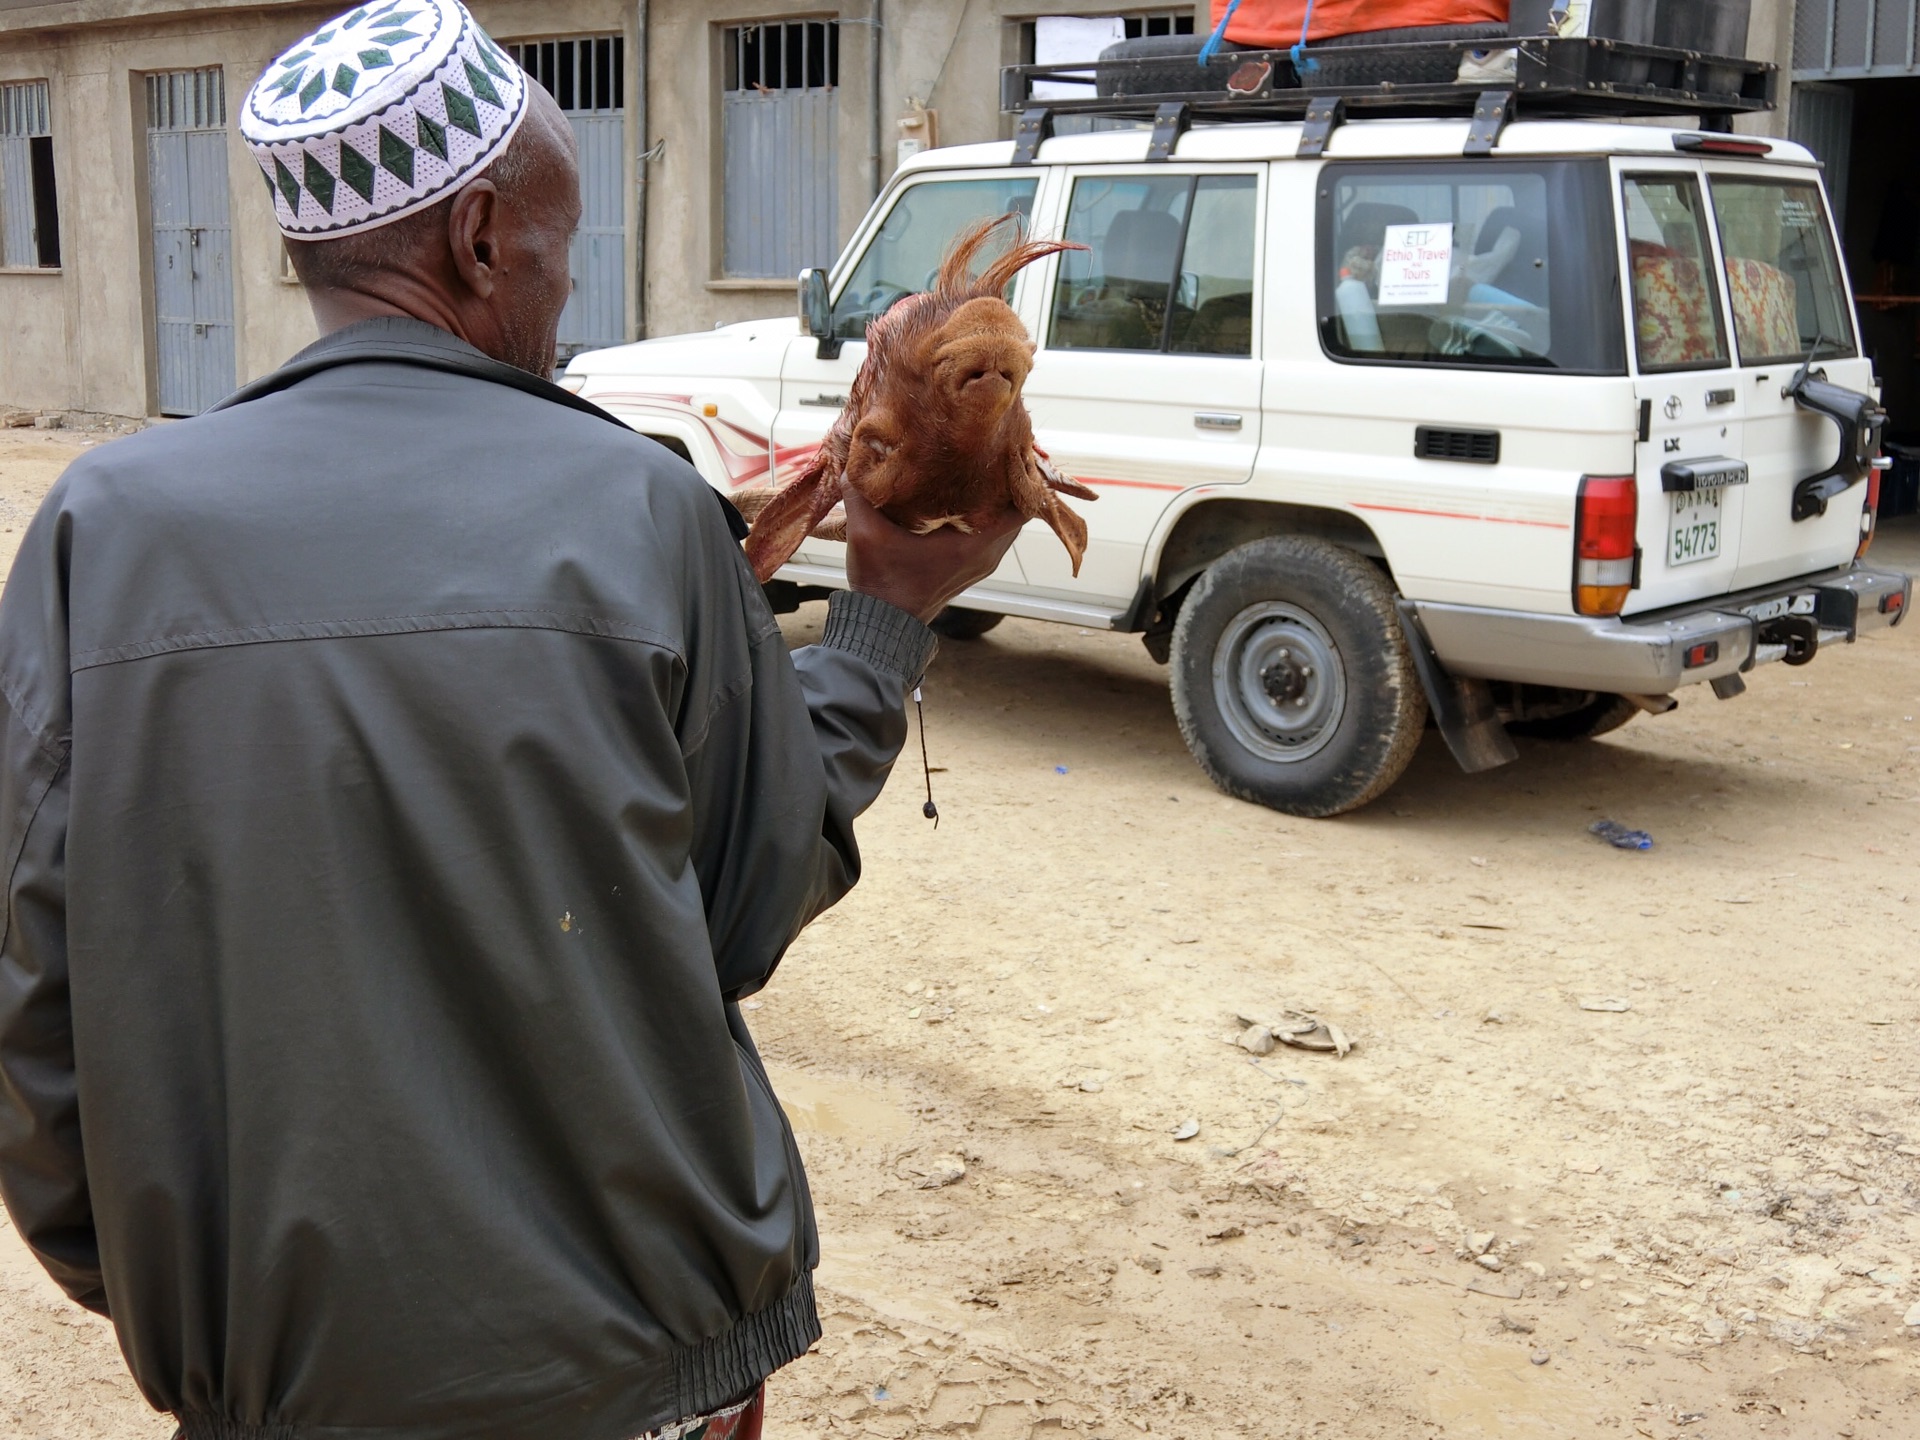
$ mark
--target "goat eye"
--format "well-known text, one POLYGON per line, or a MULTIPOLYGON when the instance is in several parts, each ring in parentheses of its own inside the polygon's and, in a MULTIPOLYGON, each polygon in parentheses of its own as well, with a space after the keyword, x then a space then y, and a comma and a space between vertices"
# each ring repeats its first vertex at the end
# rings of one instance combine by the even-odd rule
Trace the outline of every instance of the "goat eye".
POLYGON ((891 455, 896 447, 892 444, 871 436, 865 438, 867 446, 878 455, 883 458, 891 455))

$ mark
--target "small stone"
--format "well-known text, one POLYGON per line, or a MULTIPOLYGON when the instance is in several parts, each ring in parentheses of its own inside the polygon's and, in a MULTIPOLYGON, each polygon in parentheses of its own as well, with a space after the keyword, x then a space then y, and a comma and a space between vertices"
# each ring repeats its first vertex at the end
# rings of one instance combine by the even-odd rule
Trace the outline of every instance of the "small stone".
POLYGON ((1721 1265, 1731 1267, 1737 1264, 1739 1254, 1732 1246, 1716 1246, 1704 1252, 1705 1258, 1721 1265))
POLYGON ((1878 1206, 1881 1202, 1882 1196, 1878 1190, 1870 1189, 1861 1189, 1860 1196, 1862 1203, 1868 1206, 1878 1206))
POLYGON ((1909 1327, 1920 1329, 1920 1302, 1916 1302, 1906 1313, 1903 1319, 1903 1324, 1909 1327))
POLYGON ((1476 1255, 1484 1255, 1492 1246, 1496 1238, 1495 1232, 1474 1232, 1469 1239, 1469 1250, 1476 1255))
POLYGON ((1209 1279, 1220 1278, 1224 1272, 1223 1267, 1219 1265, 1203 1265, 1189 1268, 1188 1273, 1192 1278, 1209 1279))
POLYGON ((1499 1324, 1502 1330, 1510 1333, 1531 1334, 1535 1332, 1535 1326, 1533 1322, 1524 1319, 1515 1317, 1503 1311, 1499 1317, 1499 1324))
POLYGON ((1206 1239, 1213 1241, 1222 1241, 1240 1238, 1244 1236, 1244 1230, 1240 1225, 1232 1224, 1208 1232, 1206 1239))
POLYGON ((957 1183, 966 1177, 967 1170, 964 1160, 956 1155, 938 1155, 931 1158, 919 1173, 916 1188, 923 1189, 943 1188, 957 1183))
POLYGON ((1141 1268, 1152 1274, 1160 1274, 1163 1269, 1163 1262, 1159 1257, 1149 1254, 1140 1254, 1135 1257, 1135 1263, 1141 1268))
POLYGON ((1104 1088, 1103 1082, 1096 1078, 1086 1078, 1079 1081, 1078 1089, 1084 1093, 1094 1094, 1101 1093, 1104 1088))
POLYGON ((1579 1288, 1583 1291, 1587 1291, 1592 1289, 1595 1283, 1591 1278, 1579 1280, 1579 1288))
POLYGON ((1240 1047, 1257 1056, 1269 1055, 1275 1047, 1275 1041, 1270 1027, 1263 1024, 1255 1024, 1247 1027, 1239 1036, 1236 1042, 1240 1047))
POLYGON ((1732 1327, 1728 1321, 1715 1315, 1705 1320, 1702 1326, 1703 1331, 1708 1338, 1715 1341, 1723 1341, 1730 1337, 1732 1327))
POLYGON ((1496 1010, 1489 1010, 1483 1017, 1483 1024, 1504 1025, 1506 1021, 1505 1016, 1496 1010))
POLYGON ((1550 1352, 1544 1349, 1536 1349, 1531 1352, 1529 1359, 1534 1366, 1543 1366, 1549 1363, 1551 1357, 1550 1352))
POLYGON ((1579 1008, 1584 1011, 1604 1013, 1625 1013, 1632 1009, 1631 1003, 1624 998, 1612 997, 1588 997, 1579 1000, 1579 1008))
POLYGON ((55 430, 63 428, 64 422, 63 417, 58 414, 43 414, 34 418, 33 423, 35 428, 47 430, 55 430))
POLYGON ((1177 1142, 1189 1141, 1200 1133, 1200 1123, 1197 1118, 1190 1117, 1178 1123, 1171 1131, 1172 1138, 1177 1142))
POLYGON ((1546 1267, 1543 1263, 1536 1261, 1527 1261, 1522 1263, 1522 1268, 1538 1279, 1545 1279, 1547 1272, 1546 1267))
POLYGON ((1867 1277, 1876 1284, 1886 1287, 1893 1287, 1899 1285, 1901 1278, 1898 1273, 1888 1268, 1881 1267, 1870 1271, 1867 1277))
POLYGON ((1475 1263, 1486 1270, 1498 1273, 1504 1268, 1503 1261, 1497 1256, 1489 1254, 1482 1254, 1476 1258, 1475 1263))

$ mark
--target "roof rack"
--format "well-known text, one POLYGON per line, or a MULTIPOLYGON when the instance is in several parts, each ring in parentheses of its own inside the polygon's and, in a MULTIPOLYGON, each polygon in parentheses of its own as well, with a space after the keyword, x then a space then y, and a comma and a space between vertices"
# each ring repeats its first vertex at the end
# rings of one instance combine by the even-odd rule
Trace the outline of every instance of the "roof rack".
POLYGON ((1631 116, 1698 115, 1705 130, 1730 130, 1733 116, 1775 108, 1779 71, 1772 63, 1589 37, 1516 37, 1509 46, 1483 40, 1304 48, 1298 72, 1289 50, 1220 52, 1202 66, 1197 58, 1152 56, 1056 65, 1015 65, 1002 70, 1001 109, 1019 115, 1015 163, 1032 163, 1058 116, 1094 116, 1154 123, 1150 158, 1168 159, 1179 136, 1193 121, 1306 120, 1300 154, 1321 155, 1333 129, 1350 117, 1461 116, 1473 120, 1466 154, 1489 154, 1504 127, 1522 110, 1528 118, 1619 118, 1631 116), (1328 84, 1332 77, 1369 73, 1457 73, 1472 51, 1474 81, 1328 84), (1086 95, 1035 99, 1039 82, 1082 87, 1086 95), (1189 65, 1193 88, 1172 89, 1189 65))

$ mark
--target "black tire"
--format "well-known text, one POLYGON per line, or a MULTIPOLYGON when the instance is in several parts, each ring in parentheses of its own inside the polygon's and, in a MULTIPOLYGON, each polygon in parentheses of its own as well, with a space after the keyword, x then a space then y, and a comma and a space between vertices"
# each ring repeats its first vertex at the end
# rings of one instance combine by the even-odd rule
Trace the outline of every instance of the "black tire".
POLYGON ((1004 617, 997 613, 950 606, 941 611, 930 624, 930 628, 940 637, 956 640, 972 640, 980 638, 999 625, 1004 617))
POLYGON ((1506 727, 1512 735, 1541 740, 1571 742, 1590 740, 1619 729, 1643 712, 1640 706, 1622 696, 1600 693, 1587 703, 1565 714, 1546 718, 1510 721, 1506 727))
MULTIPOLYGON (((1347 58, 1317 53, 1318 67, 1300 75, 1300 86, 1309 89, 1380 84, 1447 84, 1456 81, 1461 56, 1451 49, 1430 52, 1408 51, 1392 56, 1358 56, 1347 58)), ((1465 41, 1507 44, 1511 38, 1504 22, 1395 28, 1353 33, 1316 42, 1309 48, 1315 51, 1377 45, 1414 45, 1428 42, 1465 41)))
POLYGON ((1188 748, 1215 784, 1231 795, 1298 816, 1319 818, 1351 811, 1378 797, 1401 776, 1420 742, 1428 709, 1397 609, 1394 588, 1378 567, 1352 551, 1319 539, 1291 536, 1254 541, 1228 553, 1201 575, 1181 609, 1171 641, 1171 689, 1175 714, 1188 748))
MULTIPOLYGON (((1247 48, 1223 42, 1203 70, 1196 62, 1207 35, 1145 36, 1111 45, 1101 52, 1100 61, 1131 60, 1138 66, 1121 72, 1110 71, 1098 76, 1095 89, 1101 97, 1152 94, 1178 94, 1225 90, 1229 79, 1242 62, 1240 52, 1247 48)), ((1277 62, 1272 83, 1274 89, 1296 88, 1298 83, 1290 63, 1277 62)))

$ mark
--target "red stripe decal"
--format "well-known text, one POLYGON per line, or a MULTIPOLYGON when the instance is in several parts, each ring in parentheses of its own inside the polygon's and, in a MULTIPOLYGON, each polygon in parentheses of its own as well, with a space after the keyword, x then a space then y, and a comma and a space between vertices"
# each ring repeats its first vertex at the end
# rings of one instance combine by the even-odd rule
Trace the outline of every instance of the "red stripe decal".
POLYGON ((1421 508, 1354 502, 1354 509, 1443 518, 1566 530, 1572 529, 1569 523, 1507 517, 1478 515, 1421 508))
POLYGON ((1190 487, 1177 484, 1085 476, 1075 473, 1072 478, 1090 486, 1100 486, 1139 489, 1178 493, 1190 487))

